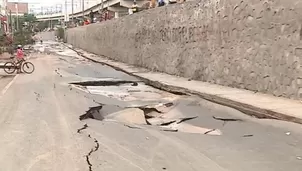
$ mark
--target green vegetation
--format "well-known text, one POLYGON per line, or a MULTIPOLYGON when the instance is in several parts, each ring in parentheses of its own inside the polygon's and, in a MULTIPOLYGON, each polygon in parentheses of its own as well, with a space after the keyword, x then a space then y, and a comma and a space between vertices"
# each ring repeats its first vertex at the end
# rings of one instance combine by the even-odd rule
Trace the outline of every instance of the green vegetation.
POLYGON ((18 31, 22 30, 33 31, 34 24, 36 21, 37 20, 35 16, 33 15, 35 14, 26 14, 26 13, 22 16, 17 17, 15 16, 13 17, 14 25, 15 30, 14 28, 14 30, 18 31), (18 29, 17 27, 18 25, 18 29))
POLYGON ((33 33, 29 31, 18 31, 14 33, 13 45, 22 45, 33 44, 34 42, 33 37, 32 39, 33 33))
MULTIPOLYGON (((14 33, 14 37, 13 44, 16 45, 21 44, 19 45, 33 44, 34 42, 34 40, 32 38, 34 31, 34 26, 37 19, 36 18, 34 14, 24 14, 24 15, 13 21, 18 22, 19 22, 19 28, 16 28, 14 33)), ((15 25, 16 27, 16 22, 15 25)))
POLYGON ((42 31, 49 27, 49 23, 51 22, 47 21, 42 21, 40 22, 39 22, 36 24, 35 31, 42 31))
POLYGON ((15 46, 20 44, 21 45, 32 44, 34 43, 34 39, 33 41, 32 37, 34 33, 34 26, 37 19, 36 18, 33 14, 24 14, 23 16, 15 17, 12 18, 13 23, 12 25, 14 29, 13 30, 13 41, 12 39, 12 35, 0 35, 0 54, 3 52, 12 52, 15 46))

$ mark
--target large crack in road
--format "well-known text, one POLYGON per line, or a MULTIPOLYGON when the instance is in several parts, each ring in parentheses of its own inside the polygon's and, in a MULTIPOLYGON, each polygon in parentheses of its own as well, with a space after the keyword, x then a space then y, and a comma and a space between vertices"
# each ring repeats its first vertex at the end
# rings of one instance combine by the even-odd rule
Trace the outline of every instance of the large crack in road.
MULTIPOLYGON (((95 152, 98 151, 100 145, 99 144, 98 140, 95 138, 91 137, 91 135, 89 134, 86 136, 91 139, 93 139, 93 140, 95 144, 96 145, 92 148, 90 150, 85 156, 86 160, 89 170, 89 171, 93 171, 92 166, 93 166, 90 159, 91 155, 95 152)), ((88 128, 88 124, 84 124, 83 127, 82 127, 77 130, 77 133, 82 134, 82 131, 88 128)))
MULTIPOLYGON (((90 160, 90 155, 91 157, 92 153, 96 152, 99 148, 99 144, 97 139, 94 138, 95 147, 91 149, 87 155, 84 157, 86 157, 86 161, 89 167, 89 171, 92 171, 92 166, 93 166, 90 160)), ((91 138, 93 137, 89 136, 87 137, 91 138)))

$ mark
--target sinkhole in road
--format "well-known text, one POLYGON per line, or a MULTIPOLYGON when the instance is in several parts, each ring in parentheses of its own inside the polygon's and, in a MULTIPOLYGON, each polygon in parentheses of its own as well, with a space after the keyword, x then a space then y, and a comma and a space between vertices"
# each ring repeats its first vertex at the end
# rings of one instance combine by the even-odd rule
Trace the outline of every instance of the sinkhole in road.
POLYGON ((144 82, 137 81, 119 80, 111 78, 104 78, 106 79, 70 83, 70 84, 83 91, 90 94, 95 94, 112 98, 122 101, 127 101, 124 106, 99 103, 94 100, 94 102, 100 105, 91 107, 82 115, 78 118, 82 121, 86 119, 93 119, 105 122, 114 122, 123 123, 127 128, 146 129, 152 127, 163 131, 176 132, 191 133, 213 135, 222 135, 222 133, 219 129, 205 128, 188 123, 188 121, 198 118, 197 116, 193 116, 187 117, 179 111, 178 100, 181 96, 160 90, 144 84, 144 82))
POLYGON ((87 93, 92 94, 104 96, 122 101, 145 101, 143 102, 150 101, 172 101, 178 98, 180 96, 167 92, 163 91, 147 85, 143 82, 138 80, 132 81, 134 80, 123 80, 111 78, 101 78, 103 79, 84 81, 78 82, 74 82, 70 83, 70 85, 87 93))
POLYGON ((218 129, 198 127, 185 122, 195 119, 199 116, 187 117, 182 117, 176 114, 175 107, 178 105, 171 102, 167 103, 160 103, 153 105, 145 105, 122 107, 115 105, 100 104, 97 106, 91 107, 82 115, 79 118, 81 121, 87 119, 94 119, 102 121, 122 123, 129 128, 140 129, 148 128, 142 126, 146 125, 153 126, 158 128, 162 131, 174 132, 193 133, 197 134, 218 135, 222 135, 222 132, 218 129))
POLYGON ((69 84, 84 86, 119 86, 123 84, 131 84, 131 86, 137 86, 138 84, 138 82, 136 81, 118 80, 101 80, 99 81, 91 81, 77 82, 71 83, 69 84))

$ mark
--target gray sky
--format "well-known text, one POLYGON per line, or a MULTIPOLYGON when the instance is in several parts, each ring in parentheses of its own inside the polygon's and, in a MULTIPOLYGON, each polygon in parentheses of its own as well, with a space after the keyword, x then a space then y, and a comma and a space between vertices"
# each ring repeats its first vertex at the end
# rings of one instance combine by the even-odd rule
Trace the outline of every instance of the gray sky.
MULTIPOLYGON (((46 5, 61 4, 63 3, 63 0, 19 0, 20 3, 21 2, 27 2, 31 4, 35 4, 46 5)), ((7 0, 10 2, 17 2, 18 0, 7 0)))
MULTIPOLYGON (((55 9, 56 9, 61 6, 63 11, 65 10, 65 0, 8 0, 8 2, 25 2, 29 3, 29 7, 30 11, 39 12, 41 11, 41 7, 43 7, 43 11, 45 12, 45 10, 50 8, 55 9)), ((76 11, 78 8, 81 9, 82 1, 83 0, 74 0, 74 7, 76 11)), ((67 0, 67 10, 70 11, 71 9, 71 1, 73 0, 67 0)), ((100 0, 85 0, 86 3, 93 3, 100 2, 100 0)))

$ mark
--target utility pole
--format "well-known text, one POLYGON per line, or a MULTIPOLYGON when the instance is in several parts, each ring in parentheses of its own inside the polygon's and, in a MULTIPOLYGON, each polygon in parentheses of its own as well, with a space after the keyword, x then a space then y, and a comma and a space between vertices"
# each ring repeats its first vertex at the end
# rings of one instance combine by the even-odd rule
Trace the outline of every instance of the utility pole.
POLYGON ((103 14, 104 6, 104 0, 101 0, 101 8, 103 14))
POLYGON ((84 9, 85 11, 84 6, 85 0, 82 0, 82 9, 83 21, 84 19, 84 9))
POLYGON ((66 18, 68 17, 67 4, 67 0, 65 0, 65 21, 69 19, 66 18))
POLYGON ((72 21, 72 25, 74 25, 74 0, 71 1, 72 9, 72 16, 71 17, 72 21))
MULTIPOLYGON (((1 35, 3 33, 4 35, 5 31, 4 27, 2 27, 2 23, 0 23, 0 25, 1 35)), ((0 9, 2 12, 2 8, 3 8, 0 4, 0 9)))
POLYGON ((17 31, 19 31, 19 18, 18 14, 19 16, 18 9, 18 2, 15 3, 16 13, 16 17, 17 21, 16 25, 17 27, 17 31))
POLYGON ((9 22, 10 20, 9 24, 9 28, 11 33, 13 33, 13 26, 12 13, 10 9, 9 14, 9 22))
POLYGON ((9 13, 10 17, 9 15, 10 19, 10 27, 11 31, 12 39, 14 38, 14 30, 13 25, 14 21, 13 21, 11 9, 9 13))
POLYGON ((64 17, 65 15, 64 20, 65 25, 68 21, 69 23, 69 17, 67 5, 67 0, 65 0, 65 13, 64 17))

